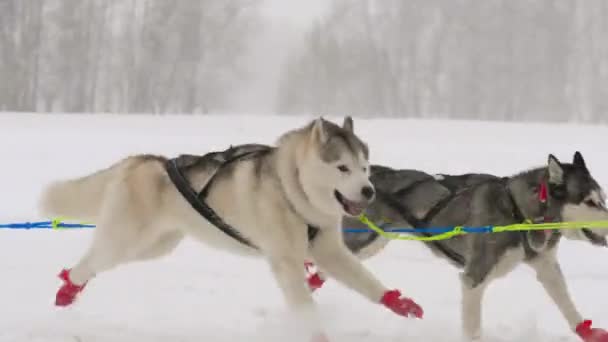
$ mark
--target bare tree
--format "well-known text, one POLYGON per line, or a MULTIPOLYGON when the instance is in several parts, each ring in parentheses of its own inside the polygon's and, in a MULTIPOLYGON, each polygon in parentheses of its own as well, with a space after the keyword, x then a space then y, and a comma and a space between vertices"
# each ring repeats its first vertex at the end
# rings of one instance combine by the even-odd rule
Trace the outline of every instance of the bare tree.
POLYGON ((510 120, 589 121, 608 120, 608 46, 605 42, 607 27, 604 20, 608 14, 608 6, 605 1, 502 0, 485 1, 461 0, 366 0, 360 1, 336 0, 336 4, 325 20, 312 29, 305 45, 292 55, 283 75, 278 101, 278 110, 285 113, 315 111, 320 109, 316 103, 322 100, 324 110, 357 114, 417 117, 439 117, 510 120), (301 72, 318 68, 330 62, 331 70, 323 70, 323 78, 301 72))
POLYGON ((136 0, 92 0, 86 1, 40 0, 7 0, 0 2, 0 84, 0 109, 23 111, 100 112, 153 112, 157 113, 180 112, 192 113, 220 110, 228 103, 232 88, 245 82, 247 75, 239 59, 244 55, 256 31, 258 2, 254 0, 206 0, 202 1, 136 0))

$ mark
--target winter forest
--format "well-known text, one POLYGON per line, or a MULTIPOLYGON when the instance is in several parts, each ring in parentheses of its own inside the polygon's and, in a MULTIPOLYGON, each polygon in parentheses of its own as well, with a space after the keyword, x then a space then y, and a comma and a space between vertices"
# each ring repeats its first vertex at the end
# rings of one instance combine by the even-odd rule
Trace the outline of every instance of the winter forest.
POLYGON ((267 16, 265 1, 259 0, 0 0, 0 111, 148 113, 181 113, 194 114, 244 112, 290 114, 323 114, 423 118, 444 118, 525 121, 559 121, 608 122, 608 0, 327 0, 322 14, 310 18, 307 25, 291 25, 290 19, 278 21, 267 16))

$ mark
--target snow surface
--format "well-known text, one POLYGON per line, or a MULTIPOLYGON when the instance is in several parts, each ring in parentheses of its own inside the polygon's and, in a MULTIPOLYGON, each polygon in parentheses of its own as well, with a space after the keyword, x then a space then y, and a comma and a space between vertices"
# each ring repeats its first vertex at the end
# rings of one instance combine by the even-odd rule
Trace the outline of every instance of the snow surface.
MULTIPOLYGON (((0 341, 24 342, 253 341, 294 341, 293 331, 285 320, 285 307, 267 266, 261 259, 248 259, 208 249, 194 240, 187 240, 171 255, 159 260, 126 265, 104 274, 91 282, 77 304, 67 309, 58 309, 53 306, 54 295, 60 283, 56 276, 62 267, 72 265, 88 246, 92 231, 0 231, 0 341)), ((181 153, 203 153, 246 142, 272 143, 285 130, 305 124, 311 117, 233 116, 53 115, 0 113, 0 148, 2 160, 0 223, 39 220, 35 206, 39 192, 46 183, 57 178, 80 176, 105 166, 127 155, 144 152, 174 155, 181 153)), ((355 129, 370 145, 372 162, 396 167, 416 168, 431 172, 455 173, 477 171, 506 175, 544 163, 549 152, 569 161, 576 150, 581 150, 600 184, 608 184, 608 163, 605 159, 605 140, 608 128, 599 126, 560 125, 372 119, 355 121, 355 129)), ((420 243, 397 241, 365 264, 390 287, 399 288, 425 307, 424 320, 404 319, 346 289, 332 281, 315 296, 332 342, 386 341, 459 341, 460 289, 456 270, 445 262, 435 259, 420 243)), ((522 266, 507 277, 496 282, 488 291, 484 305, 484 331, 488 341, 578 341, 528 269, 522 266)), ((567 241, 563 243, 559 254, 571 291, 580 310, 598 326, 608 327, 606 292, 608 286, 607 251, 584 243, 567 241)))

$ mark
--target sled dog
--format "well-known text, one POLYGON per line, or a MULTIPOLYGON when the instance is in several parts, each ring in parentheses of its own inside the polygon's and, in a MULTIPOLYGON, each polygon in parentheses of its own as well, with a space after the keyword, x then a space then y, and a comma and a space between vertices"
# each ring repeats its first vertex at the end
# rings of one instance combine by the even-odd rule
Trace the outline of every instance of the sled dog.
POLYGON ((192 237, 211 247, 246 256, 260 256, 267 260, 289 308, 306 326, 317 340, 325 340, 311 294, 306 285, 305 261, 312 260, 334 278, 374 303, 382 304, 399 315, 422 317, 422 309, 414 301, 387 287, 374 276, 344 244, 340 228, 342 216, 358 216, 375 199, 375 190, 369 178, 369 148, 354 132, 352 118, 346 117, 341 127, 321 117, 304 126, 281 135, 274 146, 255 144, 233 146, 226 150, 202 155, 180 155, 174 158, 152 155, 130 156, 107 168, 81 178, 58 181, 50 185, 42 194, 40 206, 44 215, 65 217, 96 222, 93 240, 88 250, 73 267, 63 269, 58 276, 64 281, 56 296, 56 306, 69 306, 93 278, 122 264, 158 258, 171 252, 186 237, 192 237))
MULTIPOLYGON (((581 153, 576 152, 572 163, 561 163, 555 156, 550 155, 546 166, 525 171, 510 177, 500 177, 488 174, 432 175, 416 170, 399 170, 373 165, 371 179, 377 193, 375 201, 365 209, 366 215, 387 231, 395 227, 415 228, 468 226, 475 227, 506 225, 527 221, 543 222, 608 220, 605 193, 592 176, 581 153)), ((606 247, 607 229, 591 229, 583 227, 579 229, 470 234, 440 241, 424 242, 433 253, 461 269, 462 303, 462 322, 465 341, 481 339, 482 301, 485 290, 493 280, 505 276, 518 265, 527 264, 535 270, 538 280, 560 311, 572 330, 585 341, 608 341, 608 333, 603 330, 591 328, 591 321, 583 318, 570 295, 556 255, 559 242, 564 238, 586 241, 595 246, 606 247)), ((389 241, 373 232, 344 232, 344 240, 350 250, 363 259, 377 255, 389 241)), ((366 228, 364 224, 351 217, 344 217, 343 228, 366 228)), ((322 271, 309 278, 310 287, 320 288, 325 278, 322 271)), ((422 232, 418 236, 433 236, 422 232)))

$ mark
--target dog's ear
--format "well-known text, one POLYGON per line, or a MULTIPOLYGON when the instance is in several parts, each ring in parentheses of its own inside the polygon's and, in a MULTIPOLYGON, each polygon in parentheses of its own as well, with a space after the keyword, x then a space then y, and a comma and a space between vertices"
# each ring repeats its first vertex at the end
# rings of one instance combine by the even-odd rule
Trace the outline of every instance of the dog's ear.
POLYGON ((555 184, 562 184, 564 180, 564 171, 562 165, 556 157, 551 153, 548 158, 548 166, 549 182, 555 184))
POLYGON ((573 160, 573 164, 578 167, 583 169, 587 170, 587 167, 584 159, 582 155, 578 150, 574 155, 573 160))
POLYGON ((352 133, 354 133, 354 125, 353 120, 351 116, 346 116, 344 119, 342 127, 343 127, 343 129, 352 133))
POLYGON ((327 140, 327 133, 325 128, 324 119, 320 117, 314 121, 312 129, 312 136, 314 140, 318 142, 324 144, 327 140))

